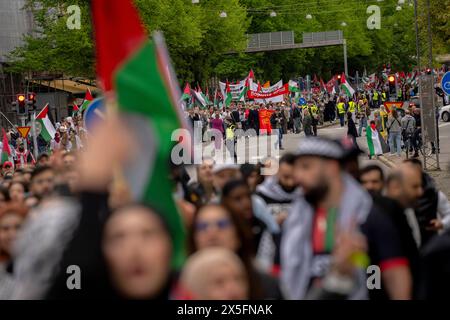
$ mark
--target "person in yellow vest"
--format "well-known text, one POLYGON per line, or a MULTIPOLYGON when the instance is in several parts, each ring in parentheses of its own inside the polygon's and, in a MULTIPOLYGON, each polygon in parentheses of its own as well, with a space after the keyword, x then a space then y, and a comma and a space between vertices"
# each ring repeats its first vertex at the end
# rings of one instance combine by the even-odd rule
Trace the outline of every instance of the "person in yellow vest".
POLYGON ((388 113, 384 105, 383 104, 380 108, 380 113, 379 113, 381 120, 381 128, 380 132, 382 136, 386 141, 387 137, 387 133, 386 126, 388 118, 388 113))
POLYGON ((352 114, 352 118, 355 123, 356 118, 355 113, 356 115, 356 103, 352 100, 351 99, 348 103, 348 110, 347 112, 352 114))
POLYGON ((313 135, 316 136, 317 136, 317 127, 319 120, 319 110, 317 106, 311 101, 309 103, 309 108, 312 118, 312 125, 313 135))
POLYGON ((374 90, 373 92, 373 96, 372 100, 373 102, 373 106, 374 108, 378 108, 379 106, 379 94, 377 90, 374 90))
POLYGON ((338 103, 336 107, 337 107, 337 111, 340 122, 341 127, 344 127, 345 123, 345 112, 346 114, 345 105, 343 98, 341 98, 338 103))
POLYGON ((402 88, 399 88, 397 94, 397 101, 404 101, 403 98, 403 93, 402 88))
POLYGON ((382 103, 386 102, 387 100, 387 95, 385 91, 386 90, 383 90, 381 95, 381 99, 382 103))

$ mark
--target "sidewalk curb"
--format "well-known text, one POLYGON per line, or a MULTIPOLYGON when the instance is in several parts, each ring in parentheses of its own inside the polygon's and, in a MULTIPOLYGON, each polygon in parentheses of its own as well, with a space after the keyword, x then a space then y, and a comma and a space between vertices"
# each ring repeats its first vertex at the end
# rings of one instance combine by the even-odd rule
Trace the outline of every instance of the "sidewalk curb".
POLYGON ((385 156, 381 155, 383 156, 379 156, 378 160, 380 161, 388 167, 390 168, 394 168, 396 166, 394 162, 388 159, 385 156))

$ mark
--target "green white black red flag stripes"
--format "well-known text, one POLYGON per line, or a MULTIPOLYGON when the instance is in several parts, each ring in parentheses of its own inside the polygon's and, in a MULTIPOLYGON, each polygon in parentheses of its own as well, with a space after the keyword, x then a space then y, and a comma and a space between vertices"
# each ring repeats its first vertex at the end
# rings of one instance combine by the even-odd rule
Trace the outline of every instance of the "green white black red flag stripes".
POLYGON ((79 112, 81 112, 81 113, 85 111, 89 105, 93 100, 92 94, 90 90, 88 89, 86 92, 84 100, 80 108, 79 107, 79 112))
POLYGON ((93 0, 93 10, 97 55, 97 72, 106 97, 116 96, 121 114, 133 123, 135 133, 140 126, 144 135, 137 139, 142 154, 147 155, 140 163, 127 169, 134 173, 127 176, 138 180, 128 180, 131 187, 138 186, 139 190, 134 195, 139 197, 136 201, 144 202, 154 207, 163 217, 171 233, 173 247, 172 266, 179 269, 183 263, 185 254, 184 250, 185 236, 184 226, 173 197, 174 186, 169 177, 171 173, 170 160, 172 146, 171 135, 177 129, 187 127, 181 110, 176 107, 180 97, 177 86, 173 84, 176 78, 173 73, 163 41, 162 36, 154 35, 153 42, 149 41, 137 12, 131 0, 93 0), (152 168, 144 173, 139 170, 143 167, 152 168), (145 133, 151 134, 147 139, 145 133))
POLYGON ((370 126, 367 126, 366 130, 366 134, 369 151, 369 155, 372 156, 382 155, 384 153, 383 152, 378 132, 377 130, 373 130, 370 126))
POLYGON ((341 80, 341 88, 346 95, 350 98, 352 98, 355 92, 355 91, 347 81, 344 73, 342 73, 341 80))
POLYGON ((227 80, 226 85, 225 92, 224 103, 226 107, 229 107, 232 101, 232 96, 230 86, 228 81, 227 80))
POLYGON ((36 117, 36 121, 38 122, 41 127, 41 131, 40 134, 43 139, 47 142, 51 141, 54 137, 56 132, 55 128, 51 122, 48 116, 49 107, 47 103, 46 105, 39 113, 36 117))

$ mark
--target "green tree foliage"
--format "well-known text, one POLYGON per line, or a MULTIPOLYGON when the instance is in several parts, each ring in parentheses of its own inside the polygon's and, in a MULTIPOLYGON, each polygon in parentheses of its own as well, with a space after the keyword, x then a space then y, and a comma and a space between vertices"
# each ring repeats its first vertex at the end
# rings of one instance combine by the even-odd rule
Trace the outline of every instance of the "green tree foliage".
MULTIPOLYGON (((281 78, 285 80, 304 74, 315 74, 328 80, 332 75, 344 71, 342 46, 245 54, 246 34, 255 33, 294 30, 296 43, 302 43, 303 32, 315 32, 335 30, 343 30, 347 43, 349 72, 352 76, 357 71, 377 72, 384 63, 391 63, 394 70, 409 70, 414 67, 416 54, 414 22, 414 9, 407 0, 400 11, 396 10, 398 0, 386 0, 382 2, 370 0, 200 0, 200 4, 192 4, 192 0, 134 0, 148 31, 160 30, 164 32, 170 53, 180 82, 203 83, 212 77, 233 80, 242 79, 252 67, 258 79, 276 81, 281 78), (381 29, 369 30, 367 26, 369 15, 366 11, 369 5, 378 5, 381 9, 381 29), (226 19, 219 16, 222 11, 226 12, 226 19), (275 12, 276 16, 271 17, 271 12, 275 12)), ((95 77, 95 63, 89 0, 28 0, 27 7, 32 8, 38 27, 33 35, 25 37, 25 45, 12 52, 12 70, 17 71, 54 71, 73 76, 95 77), (82 14, 82 30, 70 30, 66 29, 67 5, 79 4, 82 14)), ((449 53, 449 12, 450 0, 431 0, 433 27, 433 43, 436 53, 449 53)), ((422 39, 425 21, 422 13, 419 18, 422 39)), ((419 0, 419 11, 423 13, 424 0, 419 0)))

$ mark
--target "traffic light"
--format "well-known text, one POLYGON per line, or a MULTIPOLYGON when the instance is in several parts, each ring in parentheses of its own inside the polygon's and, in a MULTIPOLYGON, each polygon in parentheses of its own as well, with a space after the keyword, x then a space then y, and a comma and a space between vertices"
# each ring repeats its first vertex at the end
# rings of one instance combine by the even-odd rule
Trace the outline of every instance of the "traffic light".
POLYGON ((390 75, 388 78, 389 86, 389 91, 390 95, 395 95, 396 93, 396 79, 394 75, 390 75))
POLYGON ((28 95, 27 104, 32 107, 33 111, 35 109, 36 99, 36 94, 34 93, 28 93, 28 95))
POLYGON ((426 74, 430 75, 432 72, 433 71, 429 68, 426 69, 426 74))
POLYGON ((17 110, 16 110, 19 115, 25 115, 28 113, 28 109, 26 103, 26 96, 23 94, 19 94, 16 96, 17 104, 17 110))
POLYGON ((341 83, 341 75, 338 75, 337 78, 338 85, 342 84, 341 83))

